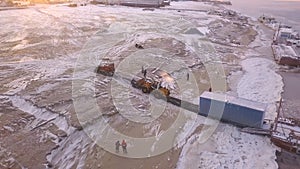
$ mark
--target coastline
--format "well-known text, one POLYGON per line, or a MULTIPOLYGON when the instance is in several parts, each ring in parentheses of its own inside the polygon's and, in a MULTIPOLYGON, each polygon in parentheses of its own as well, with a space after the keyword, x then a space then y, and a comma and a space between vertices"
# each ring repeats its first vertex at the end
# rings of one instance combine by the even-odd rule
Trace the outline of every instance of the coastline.
POLYGON ((240 0, 231 0, 233 5, 230 8, 250 16, 254 18, 257 18, 263 14, 275 17, 281 22, 285 24, 294 25, 296 30, 300 32, 300 12, 299 14, 300 8, 300 2, 287 1, 281 0, 276 1, 272 0, 267 0, 263 1, 257 0, 248 1, 240 0))
MULTIPOLYGON (((298 84, 300 83, 300 75, 298 69, 299 68, 296 68, 278 65, 275 62, 277 68, 276 73, 277 71, 277 75, 281 75, 282 79, 280 83, 283 83, 282 93, 280 95, 283 99, 283 109, 284 113, 283 116, 288 118, 289 117, 299 119, 300 111, 299 113, 300 107, 300 92, 298 84)), ((300 165, 300 157, 297 155, 289 152, 283 149, 276 151, 276 160, 278 164, 278 168, 281 169, 292 169, 300 165)), ((293 24, 298 24, 296 27, 297 31, 299 31, 299 23, 295 23, 293 24)), ((275 61, 273 57, 268 59, 275 61)), ((290 24, 294 22, 292 22, 288 22, 285 24, 290 24)), ((282 17, 280 20, 283 21, 282 17)), ((275 110, 275 106, 273 110, 275 110)))
MULTIPOLYGON (((183 159, 180 159, 178 164, 179 168, 192 168, 195 164, 199 165, 199 168, 214 168, 220 165, 230 168, 278 168, 278 164, 276 162, 276 157, 275 153, 278 148, 276 147, 270 142, 269 138, 241 133, 237 128, 227 124, 220 124, 217 130, 205 144, 195 144, 195 139, 188 140, 187 142, 191 144, 183 147, 182 157, 187 156, 183 159), (257 148, 262 150, 266 154, 261 154, 256 150, 243 150, 248 139, 253 149, 257 148), (249 161, 256 161, 256 164, 240 164, 246 159, 250 157, 249 161), (233 135, 241 140, 240 142, 232 141, 229 135, 233 135), (251 157, 250 153, 258 154, 259 158, 264 160, 260 161, 255 157, 251 157), (196 160, 196 153, 198 158, 201 161, 196 164, 192 162, 196 160), (243 145, 242 148, 232 148, 236 145, 243 145), (265 145, 255 145, 256 141, 265 145), (248 153, 243 155, 242 151, 246 151, 248 153), (246 157, 241 159, 237 157, 246 157)), ((252 17, 248 17, 258 33, 253 41, 245 47, 245 53, 236 60, 241 66, 242 70, 234 70, 228 74, 233 74, 227 78, 229 78, 230 91, 227 93, 255 101, 263 102, 269 104, 268 111, 265 118, 274 119, 276 115, 276 102, 280 100, 281 94, 283 91, 283 83, 282 78, 278 73, 278 67, 273 58, 271 46, 273 35, 273 31, 256 21, 256 19, 252 17), (264 85, 268 83, 268 87, 264 85)), ((190 138, 201 138, 201 134, 196 134, 190 138)), ((221 9, 228 7, 221 6, 221 9)), ((240 15, 245 16, 242 12, 240 15)))
MULTIPOLYGON (((36 80, 32 80, 33 75, 29 74, 20 80, 14 75, 8 74, 9 84, 5 82, 7 91, 11 91, 11 96, 3 95, 4 100, 9 100, 4 104, 10 107, 10 101, 15 102, 14 94, 19 93, 24 98, 24 102, 31 105, 28 111, 33 113, 37 121, 33 125, 42 120, 34 112, 40 112, 45 107, 53 112, 58 112, 60 118, 64 118, 65 127, 75 129, 74 133, 61 134, 62 130, 54 132, 48 131, 46 127, 42 129, 35 129, 36 133, 46 131, 44 138, 46 146, 47 159, 36 159, 44 165, 66 167, 71 167, 75 166, 91 168, 116 168, 121 165, 125 168, 183 168, 215 168, 219 167, 252 169, 253 168, 264 168, 268 169, 278 168, 275 153, 278 148, 272 145, 270 138, 243 133, 236 127, 229 124, 221 123, 208 141, 203 144, 198 142, 201 137, 204 118, 199 117, 190 131, 182 146, 177 147, 158 156, 140 159, 131 159, 110 153, 93 143, 80 128, 76 129, 76 114, 73 109, 70 85, 72 77, 72 67, 77 56, 73 54, 66 56, 59 54, 61 60, 58 64, 55 55, 43 62, 39 55, 32 54, 32 60, 23 58, 17 63, 18 71, 34 72, 36 80), (53 93, 59 92, 59 97, 53 93)), ((72 49, 79 49, 85 42, 82 38, 82 34, 89 36, 93 35, 95 27, 102 30, 106 26, 108 30, 117 31, 124 31, 118 29, 120 25, 114 25, 114 21, 128 21, 126 26, 132 23, 145 29, 145 25, 141 21, 153 22, 151 26, 156 27, 157 21, 161 24, 159 29, 167 24, 159 16, 164 15, 177 26, 179 17, 186 17, 188 21, 195 22, 201 19, 197 25, 196 33, 205 35, 209 34, 210 38, 218 37, 221 42, 223 37, 219 31, 225 29, 229 32, 233 30, 248 29, 243 37, 239 44, 227 37, 229 42, 223 43, 215 43, 228 80, 229 89, 228 93, 256 101, 264 102, 270 104, 267 118, 274 118, 275 105, 283 89, 283 79, 278 74, 279 67, 273 59, 270 46, 272 31, 256 21, 251 19, 242 25, 238 23, 233 24, 229 19, 191 11, 175 11, 171 14, 159 9, 152 12, 144 12, 137 8, 114 7, 100 8, 96 6, 89 7, 90 11, 85 14, 92 17, 84 18, 85 22, 81 23, 83 19, 74 17, 76 9, 68 8, 67 13, 64 7, 48 7, 36 10, 31 15, 45 17, 48 24, 44 24, 50 31, 50 37, 55 35, 59 38, 65 38, 69 45, 64 47, 72 49), (127 13, 132 17, 127 18, 120 15, 120 11, 127 13), (71 23, 77 23, 80 30, 71 23), (58 26, 65 31, 59 32, 58 26), (147 19, 143 18, 140 14, 146 15, 147 19), (253 31, 258 32, 253 40, 254 35, 253 31), (72 37, 80 32, 80 36, 72 37), (91 22, 94 27, 89 27, 91 22), (60 16, 69 16, 65 18, 60 16), (100 15, 104 13, 104 17, 100 15)), ((158 124, 154 126, 140 127, 126 121, 119 115, 114 114, 109 117, 115 127, 126 134, 135 134, 141 137, 151 135, 159 136, 172 122, 164 117, 160 118, 158 124), (145 136, 143 132, 147 132, 145 136)), ((194 50, 187 49, 172 39, 162 39, 155 36, 149 36, 137 35, 143 40, 137 41, 146 47, 153 48, 161 47, 165 44, 176 44, 179 46, 166 45, 166 49, 177 47, 181 50, 173 52, 185 54, 194 50)), ((44 43, 29 44, 24 34, 19 34, 16 42, 9 37, 5 37, 13 51, 21 51, 31 54, 29 50, 40 49, 48 42, 46 37, 44 43)), ((97 96, 99 107, 109 111, 110 102, 107 91, 109 90, 108 79, 100 75, 96 80, 98 89, 97 96)), ((121 57, 111 56, 119 62, 131 53, 126 50, 132 51, 136 50, 131 43, 136 43, 136 37, 129 37, 128 44, 118 44, 118 53, 121 57)), ((206 74, 196 69, 194 72, 199 75, 198 79, 202 85, 199 90, 206 90, 209 85, 209 79, 206 74)), ((2 60, 7 61, 1 64, 4 73, 15 70, 13 62, 3 56, 2 60)), ((192 65, 197 62, 192 59, 202 60, 199 57, 192 55, 186 58, 188 64, 192 65)), ((186 2, 187 6, 209 8, 207 4, 186 2)), ((27 164, 26 157, 17 156, 19 162, 27 164)), ((7 133, 4 139, 9 146, 10 137, 7 133)), ((57 47, 53 47, 54 52, 60 52, 61 48, 58 44, 57 47)), ((129 154, 134 143, 128 142, 129 154)), ((171 26, 162 29, 168 31, 174 31, 171 26)), ((14 109, 22 110, 21 106, 12 105, 14 109)), ((48 31, 40 29, 43 34, 48 35, 48 31)), ((18 52, 11 58, 18 59, 18 52)), ((84 12, 84 7, 79 7, 79 11, 84 12)), ((6 114, 0 114, 2 118, 7 118, 6 114)), ((27 33, 29 37, 36 31, 27 33)), ((19 133, 17 140, 26 128, 19 133)), ((61 127, 54 122, 54 127, 61 127)), ((219 7, 211 6, 214 10, 219 7)), ((170 109, 169 116, 174 110, 170 109)), ((244 14, 237 14, 237 18, 244 14)), ((14 153, 20 151, 13 149, 14 153)), ((99 52, 96 47, 94 52, 99 52)), ((48 118, 43 116, 43 121, 48 118)), ((56 38, 54 42, 60 42, 56 38)), ((95 56, 99 53, 91 53, 95 56)), ((37 141, 40 135, 36 135, 37 141)), ((29 21, 34 23, 35 19, 29 21)), ((146 96, 142 96, 146 101, 146 96)))

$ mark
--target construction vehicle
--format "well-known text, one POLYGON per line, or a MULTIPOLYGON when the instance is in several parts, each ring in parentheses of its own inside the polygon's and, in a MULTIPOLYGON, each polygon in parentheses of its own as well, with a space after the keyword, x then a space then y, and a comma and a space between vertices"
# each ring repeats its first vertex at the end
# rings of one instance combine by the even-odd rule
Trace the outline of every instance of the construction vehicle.
POLYGON ((168 99, 170 94, 170 93, 169 89, 166 88, 161 86, 159 82, 144 78, 143 78, 136 80, 137 79, 132 79, 131 82, 131 84, 134 88, 141 89, 143 93, 148 93, 148 94, 152 93, 156 98, 160 98, 160 99, 164 98, 168 99))
POLYGON ((109 60, 103 60, 99 66, 97 67, 96 72, 97 73, 104 74, 102 75, 109 76, 113 76, 115 71, 114 63, 109 62, 109 60))

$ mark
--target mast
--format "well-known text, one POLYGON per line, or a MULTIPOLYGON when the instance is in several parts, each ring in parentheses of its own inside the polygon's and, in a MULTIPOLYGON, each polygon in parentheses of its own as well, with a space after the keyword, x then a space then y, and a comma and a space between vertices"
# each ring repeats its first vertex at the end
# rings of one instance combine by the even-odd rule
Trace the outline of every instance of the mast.
POLYGON ((277 115, 275 119, 275 121, 274 128, 272 132, 275 131, 277 131, 278 119, 279 119, 280 111, 282 107, 282 99, 281 97, 279 104, 279 106, 277 111, 277 115))

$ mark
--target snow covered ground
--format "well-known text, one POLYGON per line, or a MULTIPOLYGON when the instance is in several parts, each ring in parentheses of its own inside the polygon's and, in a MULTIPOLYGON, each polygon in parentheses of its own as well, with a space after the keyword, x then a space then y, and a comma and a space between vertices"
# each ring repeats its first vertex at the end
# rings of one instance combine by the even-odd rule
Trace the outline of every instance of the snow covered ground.
POLYGON ((245 74, 240 81, 238 85, 238 93, 239 97, 245 98, 247 99, 264 103, 268 103, 269 107, 268 111, 265 118, 268 119, 275 119, 276 113, 276 107, 275 103, 280 100, 283 89, 283 81, 280 75, 276 73, 276 69, 277 65, 274 61, 268 59, 262 58, 249 58, 242 61, 242 66, 245 74))
POLYGON ((244 169, 258 168, 273 169, 277 167, 275 152, 276 149, 270 143, 269 139, 265 137, 261 137, 240 132, 237 128, 229 125, 222 124, 209 139, 204 144, 200 144, 196 141, 202 136, 200 135, 194 135, 188 140, 181 153, 177 168, 187 168, 191 169, 196 168, 226 168, 235 169, 246 168, 244 169))
MULTIPOLYGON (((18 161, 24 166, 29 168, 35 163, 44 166, 62 168, 115 168, 116 163, 121 161, 125 168, 175 168, 242 168, 276 168, 274 148, 266 138, 242 133, 237 128, 227 124, 222 124, 213 132, 210 127, 214 122, 184 111, 185 121, 166 142, 170 143, 159 152, 157 147, 164 146, 161 141, 169 127, 173 124, 181 110, 172 105, 168 105, 160 112, 151 112, 151 104, 160 104, 137 90, 122 91, 114 89, 117 84, 111 83, 111 77, 97 76, 93 72, 104 54, 118 66, 117 70, 130 77, 139 71, 143 65, 150 67, 158 65, 172 74, 183 91, 174 91, 173 96, 181 96, 187 101, 198 103, 198 91, 189 90, 197 80, 200 92, 209 88, 209 78, 202 62, 212 60, 216 63, 224 63, 224 73, 239 69, 236 64, 240 62, 242 70, 240 72, 241 80, 234 82, 237 88, 231 91, 239 96, 271 104, 277 100, 282 88, 282 79, 276 74, 273 62, 264 58, 259 58, 259 53, 252 59, 251 52, 226 63, 226 56, 233 55, 238 56, 246 51, 236 45, 213 44, 217 49, 213 55, 208 55, 209 51, 202 48, 203 55, 195 52, 195 40, 212 41, 227 36, 210 30, 211 26, 225 29, 241 30, 239 26, 233 27, 230 20, 202 12, 167 10, 144 11, 139 8, 133 8, 113 6, 90 6, 71 8, 65 6, 47 5, 14 11, 1 11, 1 15, 6 16, 0 19, 1 28, 0 35, 0 61, 1 99, 4 109, 0 117, 4 119, 2 130, 9 133, 0 142, 0 146, 9 144, 11 138, 18 134, 23 138, 38 137, 37 145, 45 143, 50 145, 42 151, 46 154, 43 161, 29 161, 11 146, 8 150, 4 149, 0 156, 8 160, 12 158, 19 160, 7 164, 11 166, 17 165, 18 161), (9 112, 20 111, 35 118, 28 123, 26 129, 16 130, 10 122, 9 112), (104 147, 109 153, 98 147, 88 136, 98 139, 116 131, 106 129, 107 123, 123 134, 122 138, 115 138, 104 141, 110 148, 104 147), (114 153, 114 140, 128 138, 128 155, 114 153), (73 105, 75 101, 88 102, 83 106, 77 105, 84 114, 77 114, 73 105), (138 160, 123 158, 118 156, 137 157, 147 157, 145 153, 159 155, 138 160), (146 144, 141 141, 135 142, 133 138, 149 137, 154 138, 146 144), (142 118, 149 123, 144 125, 127 120, 142 118), (77 79, 78 84, 83 84, 81 90, 74 92, 74 83, 77 79), (122 97, 121 106, 113 103, 116 99, 111 96, 122 97), (138 50, 133 46, 137 43, 142 44, 146 50, 138 50), (6 156, 2 155, 13 150, 17 155, 6 156), (186 81, 186 71, 191 74, 190 81, 186 81), (207 138, 202 134, 212 132, 212 136, 207 138), (128 105, 132 105, 135 111, 129 111, 128 105), (87 121, 80 119, 76 117, 88 117, 87 121), (96 106, 87 101, 92 98, 96 106), (83 131, 80 123, 87 127, 83 131), (149 151, 140 153, 138 149, 149 151), (91 94, 86 97, 78 94, 91 94), (150 65, 151 58, 156 61, 150 65), (94 111, 101 110, 102 114, 94 111), (268 86, 263 85, 268 81, 268 86)), ((174 2, 173 8, 183 8, 209 10, 218 7, 196 2, 174 2)), ((124 87, 131 85, 128 80, 116 81, 124 87)), ((252 30, 251 26, 246 24, 242 28, 252 30)), ((25 146, 36 147, 27 142, 25 146)))
MULTIPOLYGON (((276 161, 275 152, 277 148, 271 144, 269 138, 243 133, 237 128, 230 125, 221 124, 211 137, 205 143, 201 144, 199 142, 201 139, 201 134, 196 134, 192 135, 183 148, 177 168, 232 168, 236 169, 243 168, 247 169, 256 168, 262 168, 269 169, 278 168, 276 161)), ((268 52, 260 52, 265 48, 269 48, 273 37, 260 30, 260 31, 254 42, 250 44, 248 50, 239 58, 243 59, 240 63, 242 67, 242 71, 233 72, 231 77, 229 77, 230 81, 231 90, 229 94, 237 95, 240 97, 268 104, 268 109, 266 113, 266 119, 274 120, 276 113, 276 102, 280 100, 281 94, 283 90, 283 82, 281 76, 276 72, 278 68, 276 64, 272 59, 272 55, 268 55, 268 52)), ((203 122, 199 121, 196 125, 203 122)))

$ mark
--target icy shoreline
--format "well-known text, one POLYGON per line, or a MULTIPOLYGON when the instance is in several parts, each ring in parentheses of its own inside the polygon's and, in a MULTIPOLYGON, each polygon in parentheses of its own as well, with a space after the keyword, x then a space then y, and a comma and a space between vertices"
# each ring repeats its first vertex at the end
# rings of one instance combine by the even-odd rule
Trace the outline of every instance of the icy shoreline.
MULTIPOLYGON (((178 169, 189 168, 232 168, 237 169, 242 168, 246 169, 259 168, 271 169, 278 168, 278 164, 276 162, 276 157, 275 153, 277 148, 271 144, 269 139, 270 138, 243 133, 237 128, 227 124, 220 124, 217 130, 208 141, 203 144, 195 143, 195 137, 197 141, 202 134, 196 134, 191 137, 183 147, 177 167, 178 169)), ((277 64, 272 60, 272 56, 267 56, 252 49, 259 47, 268 47, 269 43, 266 43, 266 36, 263 31, 258 31, 259 34, 256 36, 256 40, 249 45, 250 48, 245 52, 245 56, 240 57, 242 69, 242 71, 235 71, 231 73, 236 78, 229 77, 234 86, 228 93, 244 98, 269 104, 265 119, 274 119, 276 115, 276 103, 280 98, 283 91, 283 79, 277 72, 277 64)), ((272 37, 268 40, 271 41, 272 37)))
MULTIPOLYGON (((140 160, 119 158, 116 154, 111 154, 91 143, 89 137, 85 137, 84 133, 75 127, 76 114, 72 108, 70 90, 71 92, 72 70, 75 61, 75 54, 68 53, 80 48, 90 36, 101 37, 103 32, 116 32, 140 30, 142 35, 132 33, 127 40, 133 40, 122 42, 112 49, 112 59, 117 62, 128 56, 127 50, 131 52, 135 50, 134 43, 142 43, 146 48, 156 47, 157 44, 166 48, 186 59, 186 63, 192 66, 199 75, 200 83, 209 85, 205 75, 201 75, 201 56, 193 55, 193 49, 188 49, 183 45, 175 40, 171 40, 161 34, 156 35, 155 31, 172 33, 181 31, 187 40, 197 34, 204 39, 205 35, 223 40, 225 33, 215 34, 208 28, 213 27, 217 31, 225 29, 230 33, 234 29, 245 29, 250 27, 248 23, 235 27, 230 21, 219 16, 202 13, 182 11, 167 12, 163 10, 156 10, 152 12, 142 10, 138 8, 133 8, 110 6, 105 7, 91 6, 72 8, 57 6, 48 6, 44 8, 37 7, 26 9, 26 15, 17 10, 14 16, 20 17, 15 27, 11 28, 9 17, 12 15, 12 11, 6 11, 7 16, 1 36, 7 43, 2 49, 13 53, 3 55, 1 66, 5 69, 3 74, 8 83, 4 80, 5 87, 4 93, 11 94, 15 108, 21 111, 31 113, 44 120, 55 118, 51 123, 57 124, 57 127, 69 134, 60 141, 57 148, 50 150, 51 154, 46 157, 49 163, 58 168, 77 166, 81 168, 92 166, 111 166, 120 161, 125 166, 142 166, 146 168, 154 167, 171 168, 177 164, 179 168, 194 168, 200 166, 204 168, 242 168, 268 168, 277 167, 274 163, 274 149, 270 144, 267 138, 241 133, 237 128, 227 124, 221 124, 208 141, 203 145, 198 142, 202 135, 191 130, 192 123, 185 125, 179 137, 185 139, 175 151, 171 150, 163 154, 163 157, 157 156, 140 160), (15 95, 32 100, 33 105, 51 108, 52 112, 42 114, 30 105, 24 106, 22 100, 18 99, 15 95), (258 163, 255 167, 256 161, 265 158, 265 163, 258 163), (78 12, 85 13, 78 18, 78 12), (178 154, 183 148, 178 162, 178 154), (35 16, 42 18, 34 21, 35 16), (190 25, 197 25, 192 30, 190 25), (26 72, 26 79, 21 73, 26 72), (58 113, 63 110, 63 117, 58 113), (49 53, 44 49, 52 49, 49 53), (23 28, 22 33, 17 30, 23 28), (192 24, 187 25, 185 20, 192 24), (31 51, 44 51, 35 53, 31 51), (149 36, 145 35, 148 30, 149 36), (49 54, 44 56, 40 54, 49 54), (73 129, 69 131, 68 127, 73 129), (264 145, 266 149, 261 148, 264 145)), ((265 59, 254 59, 247 56, 240 66, 246 71, 240 82, 236 82, 239 89, 234 89, 230 92, 246 97, 254 96, 255 91, 246 89, 251 89, 247 81, 254 78, 254 82, 260 84, 264 74, 254 74, 253 68, 268 72, 270 76, 276 77, 272 62, 265 59), (257 62, 264 62, 258 65, 257 62)), ((111 111, 110 106, 111 102, 108 98, 109 80, 100 75, 96 81, 98 105, 107 111, 111 111)), ((163 123, 170 123, 167 117, 156 124, 143 127, 143 136, 160 135, 167 126, 163 123)), ((232 52, 239 56, 234 50, 240 50, 246 46, 230 43, 216 44, 218 51, 216 58, 232 52)), ((122 118, 108 117, 116 123, 115 126, 124 128, 130 133, 137 132, 136 126, 126 123, 122 118), (127 124, 123 127, 122 122, 127 124)), ((178 2, 174 6, 183 4, 187 7, 216 9, 216 6, 193 2, 178 2)), ((101 52, 97 45, 88 49, 93 51, 91 55, 98 59, 101 52)), ((246 57, 241 57, 220 61, 233 65, 246 57)), ((198 130, 203 124, 204 117, 199 116, 193 129, 198 130)), ((267 95, 268 99, 260 99, 272 103, 274 95, 267 95)), ((178 73, 178 78, 186 79, 186 73, 178 73)), ((119 41, 116 37, 110 36, 109 41, 119 41)), ((274 86, 274 90, 279 90, 280 86, 274 86)), ((23 162, 26 167, 32 165, 25 162, 23 162)), ((193 91, 187 91, 187 95, 191 95, 193 91)), ((144 100, 140 106, 144 109, 144 100)), ((206 85, 200 89, 207 90, 206 85)), ((194 101, 198 103, 198 95, 194 101)), ((129 150, 133 144, 129 143, 129 150)), ((100 43, 96 40, 94 44, 100 43)), ((46 131, 48 126, 44 125, 46 131)), ((166 64, 165 66, 174 66, 166 64)))

